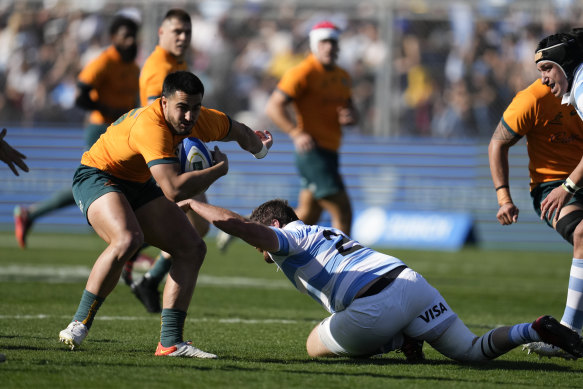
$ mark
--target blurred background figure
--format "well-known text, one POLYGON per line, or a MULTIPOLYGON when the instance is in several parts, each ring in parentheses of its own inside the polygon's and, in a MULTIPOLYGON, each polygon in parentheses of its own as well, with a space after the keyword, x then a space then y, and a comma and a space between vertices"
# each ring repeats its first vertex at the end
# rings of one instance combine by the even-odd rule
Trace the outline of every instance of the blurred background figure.
POLYGON ((342 136, 342 126, 355 124, 358 120, 358 114, 351 97, 352 82, 347 72, 335 64, 338 58, 340 29, 328 20, 316 24, 309 33, 310 47, 311 52, 305 60, 285 73, 267 103, 266 113, 280 130, 288 134, 294 143, 296 167, 301 179, 301 188, 296 212, 299 218, 307 224, 316 224, 324 210, 330 214, 332 221, 332 226, 349 235, 352 223, 352 213, 350 201, 340 174, 339 150, 342 136), (288 105, 294 105, 295 117, 291 116, 288 111, 288 105))
MULTIPOLYGON (((92 61, 88 63, 78 76, 77 83, 77 95, 74 103, 79 107, 90 112, 87 124, 84 131, 85 146, 88 150, 113 121, 137 105, 139 68, 135 61, 137 53, 137 38, 138 26, 135 21, 124 16, 116 16, 109 27, 109 34, 111 41, 111 45, 92 61)), ((28 206, 17 206, 14 210, 14 228, 16 240, 21 248, 26 248, 26 239, 29 231, 37 219, 56 210, 76 204, 70 187, 56 193, 50 198, 42 202, 28 206)))

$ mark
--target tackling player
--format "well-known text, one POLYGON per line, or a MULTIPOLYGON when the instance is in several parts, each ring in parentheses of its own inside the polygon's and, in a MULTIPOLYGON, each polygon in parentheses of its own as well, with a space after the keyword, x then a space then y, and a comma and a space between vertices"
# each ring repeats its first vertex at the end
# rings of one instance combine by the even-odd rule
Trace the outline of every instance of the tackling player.
POLYGON ((184 209, 190 208, 222 230, 245 241, 259 250, 266 262, 274 262, 300 292, 307 294, 324 307, 331 315, 318 324, 311 332, 306 341, 307 354, 313 357, 340 356, 366 357, 401 348, 410 362, 423 360, 422 345, 424 340, 443 355, 460 362, 480 362, 494 359, 519 345, 535 341, 545 341, 563 349, 575 358, 583 357, 583 341, 576 333, 549 316, 542 316, 533 322, 495 328, 480 337, 473 334, 459 318, 436 289, 431 286, 421 275, 409 268, 399 259, 362 246, 338 229, 304 224, 285 200, 271 200, 255 208, 249 220, 229 210, 189 199, 178 203, 184 209))

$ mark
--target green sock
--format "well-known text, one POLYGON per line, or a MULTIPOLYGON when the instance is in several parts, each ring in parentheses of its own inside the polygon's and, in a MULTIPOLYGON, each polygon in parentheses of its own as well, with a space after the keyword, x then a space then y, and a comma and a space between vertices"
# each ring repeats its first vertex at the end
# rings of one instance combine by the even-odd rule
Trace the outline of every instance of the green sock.
POLYGON ((89 329, 90 329, 95 316, 99 308, 105 299, 95 295, 91 293, 86 290, 84 290, 81 300, 79 304, 78 309, 74 316, 73 320, 81 322, 89 329))
POLYGON ((76 204, 73 196, 71 188, 67 188, 53 194, 53 196, 46 200, 38 204, 36 204, 29 209, 29 220, 33 221, 38 218, 46 214, 65 207, 76 204))
POLYGON ((183 333, 184 325, 187 313, 176 309, 163 309, 161 315, 161 330, 160 341, 163 347, 170 347, 179 343, 183 342, 183 333))
POLYGON ((161 283, 164 278, 169 271, 172 263, 170 259, 165 258, 162 254, 160 254, 152 268, 144 275, 157 285, 161 283))

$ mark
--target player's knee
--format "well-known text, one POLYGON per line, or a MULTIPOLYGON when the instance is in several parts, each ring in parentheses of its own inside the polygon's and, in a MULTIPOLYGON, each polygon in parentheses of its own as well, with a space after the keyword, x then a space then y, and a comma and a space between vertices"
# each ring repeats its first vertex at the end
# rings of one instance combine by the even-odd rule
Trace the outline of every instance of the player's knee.
POLYGON ((309 356, 313 358, 335 356, 322 342, 318 333, 318 326, 321 324, 318 324, 311 332, 306 341, 306 350, 309 356))
POLYGON ((579 227, 580 224, 583 219, 583 210, 575 210, 562 217, 557 223, 555 228, 558 233, 566 240, 573 245, 575 240, 580 244, 583 240, 583 226, 579 227))
POLYGON ((575 246, 579 246, 583 244, 583 223, 581 222, 583 218, 581 219, 580 219, 578 224, 573 233, 573 243, 575 246))
POLYGON ((203 239, 193 239, 183 243, 186 243, 176 248, 176 251, 172 255, 173 258, 186 258, 189 262, 193 262, 195 266, 200 267, 205 257, 207 252, 207 248, 206 244, 203 239))
POLYGON ((117 235, 110 245, 114 250, 117 258, 124 261, 130 258, 143 246, 144 242, 144 237, 142 231, 129 231, 117 235))

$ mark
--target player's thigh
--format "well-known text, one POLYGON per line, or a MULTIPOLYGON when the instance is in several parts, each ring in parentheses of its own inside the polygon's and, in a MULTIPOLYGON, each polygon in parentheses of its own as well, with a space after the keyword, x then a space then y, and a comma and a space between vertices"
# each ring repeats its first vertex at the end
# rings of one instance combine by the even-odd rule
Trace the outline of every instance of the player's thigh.
POLYGON ((121 192, 113 191, 105 194, 93 201, 87 211, 87 218, 92 227, 101 238, 108 243, 121 239, 130 239, 134 238, 141 244, 143 238, 140 226, 130 205, 125 197, 121 192))
POLYGON ((174 203, 162 196, 155 199, 145 204, 136 210, 136 216, 142 228, 146 242, 167 252, 173 256, 183 254, 193 249, 196 245, 200 245, 202 240, 192 225, 188 220, 185 213, 174 203))
POLYGON ((401 305, 403 310, 403 314, 410 318, 409 323, 403 328, 403 332, 407 335, 416 339, 430 341, 438 337, 457 319, 457 315, 439 292, 439 291, 429 284, 422 275, 410 269, 405 269, 395 282, 403 282, 403 301, 401 305))
POLYGON ((296 209, 296 212, 299 218, 307 224, 316 224, 321 214, 323 209, 318 203, 313 194, 311 190, 307 189, 303 189, 300 191, 298 205, 296 209))
POLYGON ((394 349, 396 336, 401 340, 401 333, 425 307, 429 305, 435 298, 433 290, 419 274, 409 269, 405 269, 393 282, 379 293, 369 296, 355 299, 347 308, 334 314, 322 322, 318 329, 322 343, 335 354, 341 355, 364 356, 394 349))
POLYGON ((318 335, 317 341, 312 332, 311 347, 316 350, 328 350, 335 355, 354 356, 368 356, 392 350, 395 338, 402 340, 401 330, 410 319, 400 314, 399 304, 397 294, 379 292, 379 294, 354 300, 352 304, 344 310, 336 313, 322 321, 315 329, 318 335))
POLYGON ((318 200, 319 204, 327 211, 332 214, 336 215, 340 217, 344 215, 348 216, 352 214, 350 201, 347 193, 344 189, 334 194, 327 196, 318 200))

